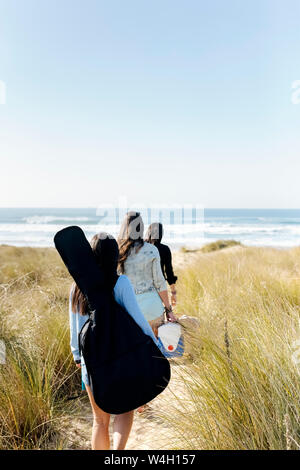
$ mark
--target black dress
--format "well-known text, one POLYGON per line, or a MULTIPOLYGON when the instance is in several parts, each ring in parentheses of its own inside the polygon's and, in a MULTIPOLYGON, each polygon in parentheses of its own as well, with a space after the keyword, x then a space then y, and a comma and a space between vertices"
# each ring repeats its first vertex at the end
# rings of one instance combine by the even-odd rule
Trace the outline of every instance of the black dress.
POLYGON ((170 248, 166 245, 162 244, 162 243, 157 241, 154 244, 157 248, 159 252, 161 261, 161 267, 163 274, 169 285, 175 284, 177 280, 177 276, 174 275, 172 264, 172 257, 170 248))

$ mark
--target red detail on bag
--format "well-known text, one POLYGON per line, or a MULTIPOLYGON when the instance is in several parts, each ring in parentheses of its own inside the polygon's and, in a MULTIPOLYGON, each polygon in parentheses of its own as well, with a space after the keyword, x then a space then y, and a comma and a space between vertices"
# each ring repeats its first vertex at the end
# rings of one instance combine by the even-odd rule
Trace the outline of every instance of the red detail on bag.
POLYGON ((168 350, 172 351, 174 348, 172 345, 169 345, 168 348, 168 350))

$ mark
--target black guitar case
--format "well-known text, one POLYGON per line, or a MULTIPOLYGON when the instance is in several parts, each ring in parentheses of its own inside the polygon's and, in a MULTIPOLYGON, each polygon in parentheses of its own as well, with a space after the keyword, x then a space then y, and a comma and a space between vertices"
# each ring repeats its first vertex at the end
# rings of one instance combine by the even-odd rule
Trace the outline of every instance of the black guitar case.
POLYGON ((80 227, 70 226, 56 233, 54 240, 55 246, 74 280, 88 301, 90 311, 88 320, 83 327, 79 335, 79 344, 86 365, 91 387, 96 404, 105 412, 113 414, 120 414, 137 408, 149 402, 165 389, 170 379, 170 366, 168 361, 150 337, 144 333, 134 320, 115 300, 112 293, 108 292, 104 287, 104 273, 99 266, 89 243, 80 227))

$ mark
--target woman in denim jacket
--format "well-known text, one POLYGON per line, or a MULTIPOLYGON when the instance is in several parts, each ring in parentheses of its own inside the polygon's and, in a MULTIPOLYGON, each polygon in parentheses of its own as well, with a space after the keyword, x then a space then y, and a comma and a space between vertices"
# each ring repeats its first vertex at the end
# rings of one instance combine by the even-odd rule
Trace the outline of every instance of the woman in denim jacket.
POLYGON ((149 322, 156 336, 158 328, 164 321, 164 310, 169 321, 177 321, 172 311, 172 307, 169 300, 166 281, 161 270, 160 257, 158 249, 152 244, 143 241, 144 226, 143 221, 139 212, 128 212, 122 224, 118 239, 120 253, 119 262, 119 268, 120 272, 126 274, 132 283, 136 296, 137 302, 141 310, 145 317, 149 322))

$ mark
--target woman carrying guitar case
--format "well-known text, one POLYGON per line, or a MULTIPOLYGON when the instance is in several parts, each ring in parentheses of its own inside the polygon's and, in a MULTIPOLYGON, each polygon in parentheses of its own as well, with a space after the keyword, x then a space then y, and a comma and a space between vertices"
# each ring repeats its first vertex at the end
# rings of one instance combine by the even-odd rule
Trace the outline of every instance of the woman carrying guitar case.
MULTIPOLYGON (((113 290, 112 280, 118 281, 116 270, 109 265, 109 256, 102 256, 100 263, 80 227, 72 226, 59 231, 54 238, 55 246, 79 289, 87 301, 87 307, 88 319, 82 328, 79 335, 79 344, 86 368, 93 401, 105 413, 118 415, 131 411, 152 400, 167 387, 170 378, 170 366, 168 361, 162 353, 153 339, 147 334, 143 330, 127 310, 116 301, 113 290)), ((110 237, 108 242, 117 243, 110 237)))

